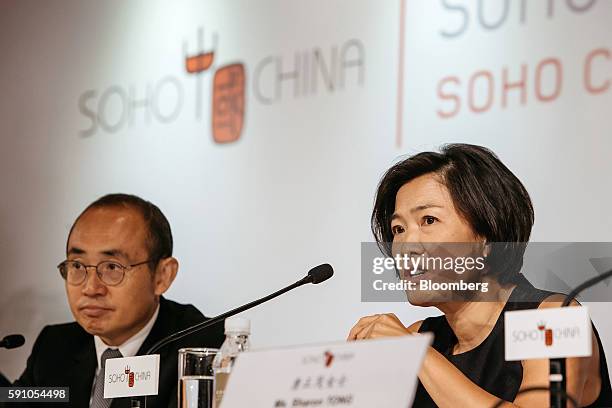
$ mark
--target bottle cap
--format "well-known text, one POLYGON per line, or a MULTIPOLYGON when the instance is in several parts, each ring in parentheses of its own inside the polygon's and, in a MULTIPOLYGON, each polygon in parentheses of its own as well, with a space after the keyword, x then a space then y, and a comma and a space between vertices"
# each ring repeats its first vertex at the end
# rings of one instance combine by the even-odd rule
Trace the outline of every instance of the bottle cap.
POLYGON ((250 320, 246 318, 240 317, 230 317, 225 320, 225 334, 230 333, 243 333, 250 334, 250 320))

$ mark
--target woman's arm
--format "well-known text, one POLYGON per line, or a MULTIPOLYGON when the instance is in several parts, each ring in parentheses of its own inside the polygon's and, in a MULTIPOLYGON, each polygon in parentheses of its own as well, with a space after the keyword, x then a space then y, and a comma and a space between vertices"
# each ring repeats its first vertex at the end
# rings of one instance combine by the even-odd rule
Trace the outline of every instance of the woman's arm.
MULTIPOLYGON (((492 407, 499 399, 480 388, 470 380, 441 354, 432 347, 429 347, 419 374, 419 378, 433 400, 440 408, 461 406, 480 407, 492 407)), ((395 314, 383 314, 364 317, 353 327, 348 336, 348 340, 372 339, 393 336, 409 335, 417 333, 422 321, 417 322, 408 327, 404 326, 395 314)))
MULTIPOLYGON (((592 348, 592 356, 586 357, 566 358, 566 381, 567 393, 579 402, 581 406, 589 405, 596 400, 599 395, 601 387, 599 360, 599 351, 597 339, 591 330, 592 348)), ((549 387, 549 359, 522 360, 523 370, 523 378, 520 389, 540 386, 549 387)), ((542 405, 549 405, 549 393, 545 391, 538 391, 518 395, 514 402, 517 406, 542 405)), ((540 304, 539 309, 560 307, 564 299, 563 295, 552 295, 540 304)), ((574 299, 569 306, 580 306, 580 304, 574 299)), ((572 405, 568 400, 568 407, 572 405)))
MULTIPOLYGON (((441 408, 461 406, 480 407, 493 407, 500 399, 489 393, 474 383, 440 353, 430 346, 425 358, 419 374, 419 379, 436 404, 441 408)), ((395 315, 391 314, 369 316, 363 318, 354 326, 349 335, 348 340, 369 339, 413 334, 418 331, 421 321, 406 328, 395 315)), ((567 392, 579 401, 583 395, 583 391, 588 375, 593 372, 592 362, 595 356, 598 363, 598 352, 589 358, 567 358, 567 392)), ((521 389, 534 386, 548 386, 548 360, 531 360, 523 362, 523 381, 521 385, 521 389)), ((534 392, 519 395, 513 403, 507 401, 502 407, 518 407, 547 406, 549 402, 549 392, 534 392)), ((590 394, 596 398, 599 392, 590 394)), ((552 303, 544 307, 555 307, 552 303)), ((597 350, 596 343, 593 350, 597 350)), ((585 403, 593 402, 584 400, 585 403)))

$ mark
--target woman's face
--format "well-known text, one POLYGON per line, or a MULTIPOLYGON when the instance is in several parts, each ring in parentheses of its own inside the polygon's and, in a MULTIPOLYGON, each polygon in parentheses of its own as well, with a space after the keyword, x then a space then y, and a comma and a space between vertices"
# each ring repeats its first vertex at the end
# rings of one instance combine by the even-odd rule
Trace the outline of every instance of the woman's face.
MULTIPOLYGON (((396 194, 395 210, 391 220, 391 227, 393 235, 392 255, 408 256, 412 261, 410 270, 400 270, 401 278, 415 283, 416 287, 421 287, 421 280, 436 282, 456 282, 460 280, 468 282, 478 281, 481 275, 481 270, 460 268, 456 268, 458 258, 470 257, 484 259, 484 238, 478 236, 464 218, 459 214, 447 189, 440 181, 438 176, 432 173, 418 177, 403 185, 396 194), (420 264, 415 262, 417 258, 421 258, 420 264), (452 266, 449 259, 454 260, 452 266)), ((457 293, 444 293, 433 290, 407 290, 409 303, 425 306, 434 306, 456 298, 457 293)))

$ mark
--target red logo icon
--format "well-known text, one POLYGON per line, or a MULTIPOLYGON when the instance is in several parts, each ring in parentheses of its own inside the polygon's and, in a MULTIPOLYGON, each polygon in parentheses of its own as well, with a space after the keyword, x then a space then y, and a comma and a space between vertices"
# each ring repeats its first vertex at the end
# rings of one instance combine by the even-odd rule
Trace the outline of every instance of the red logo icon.
POLYGON ((186 57, 185 66, 186 69, 189 74, 199 73, 208 69, 212 64, 214 57, 214 52, 203 52, 197 55, 186 57))
POLYGON ((124 371, 127 376, 128 374, 128 387, 133 387, 134 385, 135 380, 134 376, 134 372, 131 372, 129 366, 127 366, 124 371))
MULTIPOLYGON (((216 143, 229 143, 237 141, 240 137, 243 128, 245 109, 246 77, 244 63, 235 63, 219 67, 214 73, 212 99, 212 130, 213 138, 216 143)), ((215 57, 215 51, 204 51, 200 50, 196 55, 185 55, 185 68, 187 73, 198 75, 212 67, 215 57)), ((199 31, 199 43, 202 43, 202 32, 199 31)))
POLYGON ((331 352, 327 351, 324 353, 325 359, 325 367, 330 367, 334 359, 334 355, 331 352))
POLYGON ((221 67, 215 72, 213 84, 212 129, 215 142, 220 143, 228 143, 236 141, 240 136, 243 126, 245 106, 245 70, 243 64, 233 64, 221 67))
POLYGON ((540 322, 537 327, 539 331, 544 331, 545 338, 544 338, 546 347, 547 346, 552 346, 553 342, 553 333, 552 329, 548 328, 546 328, 546 326, 545 322, 540 322))

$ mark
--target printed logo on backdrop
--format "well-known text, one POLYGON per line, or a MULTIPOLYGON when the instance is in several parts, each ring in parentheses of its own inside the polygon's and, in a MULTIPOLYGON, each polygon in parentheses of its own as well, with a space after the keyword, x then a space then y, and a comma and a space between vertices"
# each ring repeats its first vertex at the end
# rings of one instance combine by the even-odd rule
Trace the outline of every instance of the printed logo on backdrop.
MULTIPOLYGON (((212 111, 212 135, 215 142, 220 143, 227 143, 237 141, 241 134, 244 120, 245 106, 245 90, 246 84, 244 64, 240 63, 225 65, 215 70, 213 80, 212 111)), ((185 66, 187 73, 197 75, 196 115, 201 114, 202 110, 201 73, 207 70, 212 66, 215 54, 214 47, 211 51, 202 49, 203 39, 203 32, 201 28, 198 32, 198 54, 188 56, 186 50, 187 46, 184 44, 185 66)), ((215 46, 218 39, 215 34, 214 39, 215 46)))
POLYGON ((612 2, 605 0, 559 0, 535 1, 493 0, 489 1, 443 0, 400 0, 399 95, 398 99, 396 144, 399 148, 402 143, 403 120, 410 120, 415 116, 402 107, 414 107, 414 101, 406 102, 412 95, 404 92, 404 78, 425 86, 425 94, 433 103, 427 108, 429 120, 449 121, 462 117, 474 118, 491 113, 553 105, 565 98, 578 95, 596 96, 612 91, 612 49, 609 45, 609 37, 599 34, 583 35, 571 44, 560 40, 551 44, 551 38, 575 37, 566 28, 600 25, 604 34, 607 20, 601 17, 611 12, 612 2), (415 73, 415 65, 433 67, 429 72, 415 73), (427 24, 414 24, 416 19, 431 21, 427 24), (491 41, 498 43, 498 51, 487 51, 496 46, 491 41), (539 32, 531 34, 536 27, 539 32))
POLYGON ((195 44, 188 40, 183 40, 182 61, 177 60, 177 72, 149 82, 137 82, 111 85, 100 89, 88 89, 81 93, 77 103, 80 114, 87 121, 87 125, 79 131, 79 136, 86 138, 103 134, 112 134, 128 130, 138 124, 157 126, 172 124, 181 118, 192 119, 204 125, 204 134, 218 144, 232 143, 239 140, 243 132, 248 103, 272 106, 302 99, 337 93, 363 86, 365 79, 365 47, 361 40, 353 38, 329 45, 318 45, 288 53, 268 54, 254 61, 217 61, 217 51, 220 47, 218 34, 214 31, 208 39, 203 28, 198 28, 195 44), (253 97, 251 101, 246 101, 249 88, 253 97), (187 98, 188 90, 193 92, 193 98, 187 98), (247 67, 252 67, 252 74, 248 73, 247 67), (211 106, 210 111, 205 111, 207 106, 211 106))

